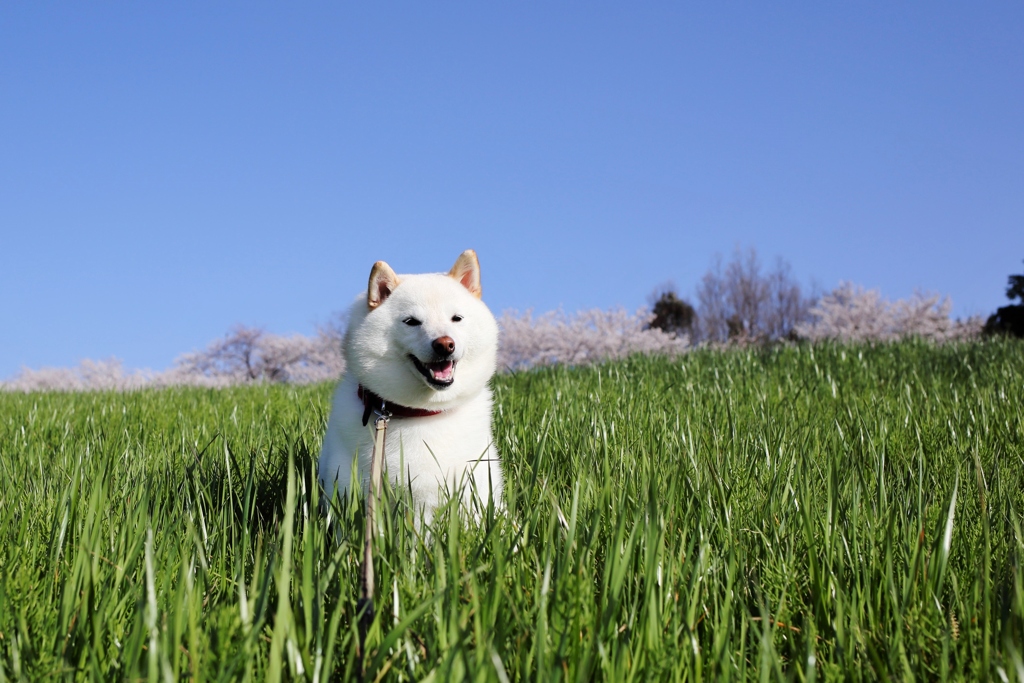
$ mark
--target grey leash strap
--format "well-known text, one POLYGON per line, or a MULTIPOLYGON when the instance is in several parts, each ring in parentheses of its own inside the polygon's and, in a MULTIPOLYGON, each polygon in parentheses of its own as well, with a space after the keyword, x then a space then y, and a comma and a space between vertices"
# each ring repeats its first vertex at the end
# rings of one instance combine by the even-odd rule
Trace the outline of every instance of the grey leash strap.
POLYGON ((376 509, 382 486, 382 476, 386 431, 391 414, 382 403, 380 410, 374 411, 377 416, 374 422, 375 433, 370 472, 370 485, 366 501, 364 550, 363 556, 360 599, 357 608, 357 613, 361 613, 359 623, 360 629, 359 657, 360 661, 360 674, 365 660, 365 643, 366 635, 374 617, 374 607, 375 577, 372 553, 376 522, 376 509))

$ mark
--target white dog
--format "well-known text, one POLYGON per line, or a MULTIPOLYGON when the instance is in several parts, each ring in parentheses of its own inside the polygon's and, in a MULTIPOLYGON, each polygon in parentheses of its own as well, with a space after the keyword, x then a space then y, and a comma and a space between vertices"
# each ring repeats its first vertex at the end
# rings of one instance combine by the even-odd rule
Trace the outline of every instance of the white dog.
POLYGON ((468 501, 474 488, 483 504, 493 495, 498 501, 503 487, 502 473, 492 435, 492 396, 487 384, 495 371, 498 340, 497 322, 481 298, 479 262, 474 250, 462 252, 449 274, 396 275, 389 265, 379 260, 371 270, 367 292, 359 296, 351 308, 344 342, 345 374, 337 387, 319 461, 319 477, 328 495, 347 490, 354 462, 364 490, 368 489, 375 412, 384 408, 392 414, 387 430, 384 469, 394 485, 410 484, 413 501, 428 521, 445 492, 462 487, 464 501, 468 501))

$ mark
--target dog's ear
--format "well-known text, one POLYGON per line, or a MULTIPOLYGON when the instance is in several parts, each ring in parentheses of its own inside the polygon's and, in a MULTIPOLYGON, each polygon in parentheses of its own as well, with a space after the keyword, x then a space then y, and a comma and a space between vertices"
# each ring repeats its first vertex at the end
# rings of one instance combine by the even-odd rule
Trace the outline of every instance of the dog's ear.
POLYGON ((391 267, 385 261, 378 261, 373 265, 369 278, 367 297, 367 304, 369 309, 374 309, 383 303, 401 282, 391 267))
POLYGON ((468 249, 460 255, 449 273, 449 276, 460 282, 472 294, 477 298, 481 298, 482 292, 480 278, 480 268, 478 259, 474 250, 468 249))

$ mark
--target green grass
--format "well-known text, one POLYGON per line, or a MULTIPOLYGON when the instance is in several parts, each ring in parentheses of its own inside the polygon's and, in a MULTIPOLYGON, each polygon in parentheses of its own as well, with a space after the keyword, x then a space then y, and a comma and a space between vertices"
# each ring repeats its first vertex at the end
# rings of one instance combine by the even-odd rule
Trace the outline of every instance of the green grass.
MULTIPOLYGON (((507 477, 506 511, 486 510, 479 525, 443 511, 427 533, 416 529, 407 502, 391 491, 376 556, 378 613, 368 639, 367 680, 936 679, 1024 679, 1024 344, 1012 341, 934 347, 908 343, 696 353, 674 360, 640 357, 592 368, 541 370, 496 378, 496 435, 507 477)), ((0 680, 70 678, 146 680, 352 679, 358 637, 355 619, 362 524, 361 499, 339 500, 330 522, 316 512, 315 460, 328 408, 329 387, 259 386, 220 391, 189 389, 125 393, 0 395, 0 680)))

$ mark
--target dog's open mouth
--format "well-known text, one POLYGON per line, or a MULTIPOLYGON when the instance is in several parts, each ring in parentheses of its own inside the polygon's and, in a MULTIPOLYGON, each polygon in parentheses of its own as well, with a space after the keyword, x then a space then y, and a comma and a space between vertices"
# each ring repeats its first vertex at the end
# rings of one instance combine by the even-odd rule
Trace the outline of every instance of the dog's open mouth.
POLYGON ((446 388, 454 382, 454 374, 456 362, 451 360, 446 360, 422 363, 416 356, 409 354, 409 356, 416 368, 424 377, 430 385, 441 389, 446 388))

